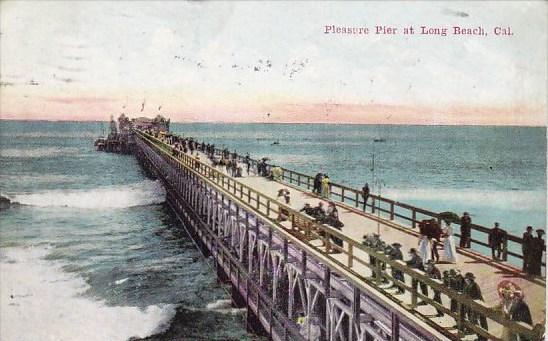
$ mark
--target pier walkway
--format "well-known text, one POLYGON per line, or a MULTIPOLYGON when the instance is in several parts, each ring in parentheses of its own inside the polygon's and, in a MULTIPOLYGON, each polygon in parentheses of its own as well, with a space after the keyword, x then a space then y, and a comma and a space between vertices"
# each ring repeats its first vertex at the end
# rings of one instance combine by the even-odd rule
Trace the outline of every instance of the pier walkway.
MULTIPOLYGON (((210 182, 224 192, 269 221, 274 228, 280 228, 302 242, 297 245, 306 248, 310 254, 315 255, 324 263, 333 264, 337 274, 354 284, 377 292, 385 305, 397 307, 411 316, 439 339, 447 338, 452 339, 473 340, 479 335, 498 341, 505 328, 537 340, 543 332, 545 301, 545 279, 540 277, 530 278, 525 276, 515 267, 503 262, 494 262, 478 253, 467 250, 459 250, 457 264, 436 264, 440 270, 459 269, 462 273, 473 272, 483 294, 484 301, 472 300, 446 287, 441 281, 428 278, 423 271, 408 268, 403 261, 392 261, 381 252, 361 244, 364 234, 380 233, 381 239, 389 244, 399 242, 405 255, 410 248, 416 248, 418 243, 418 231, 394 219, 394 207, 387 218, 357 209, 355 205, 333 201, 338 206, 339 218, 345 225, 340 231, 332 227, 314 222, 312 218, 299 212, 306 202, 314 206, 320 201, 327 202, 309 191, 310 181, 304 189, 299 178, 297 185, 283 181, 285 176, 277 181, 270 180, 264 177, 244 173, 244 177, 234 178, 228 175, 223 167, 213 167, 205 154, 198 152, 200 162, 188 154, 180 155, 162 140, 140 132, 136 132, 140 139, 172 162, 178 162, 202 179, 210 182), (499 306, 500 301, 496 286, 503 280, 510 280, 522 289, 532 314, 534 326, 513 322, 503 315, 499 306), (291 191, 291 202, 286 204, 276 199, 278 191, 283 188, 291 191), (488 324, 488 330, 472 322, 473 317, 485 316, 488 324), (401 270, 405 275, 405 282, 399 282, 392 277, 391 269, 401 270), (426 284, 429 290, 428 295, 423 295, 413 283, 415 281, 426 284), (433 300, 434 290, 441 293, 441 304, 433 300), (457 305, 456 312, 450 309, 452 299, 457 305), (332 242, 337 238, 343 241, 342 247, 332 242), (394 284, 404 289, 404 294, 399 294, 394 284), (377 260, 376 265, 369 262, 372 254, 377 260), (443 311, 444 315, 438 318, 437 310, 443 311), (385 270, 381 268, 381 262, 387 265, 385 270), (383 278, 389 282, 384 284, 383 278)), ((385 336, 395 339, 388 329, 385 336)), ((326 332, 331 340, 340 339, 326 332)))

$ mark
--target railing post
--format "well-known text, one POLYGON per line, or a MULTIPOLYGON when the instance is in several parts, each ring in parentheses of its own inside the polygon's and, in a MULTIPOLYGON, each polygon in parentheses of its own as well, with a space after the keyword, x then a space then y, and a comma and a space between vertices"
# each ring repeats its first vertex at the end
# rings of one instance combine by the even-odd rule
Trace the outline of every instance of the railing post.
POLYGON ((349 268, 351 268, 353 265, 353 244, 349 243, 348 244, 348 263, 347 263, 349 268))
POLYGON ((418 298, 417 295, 419 283, 416 279, 412 277, 412 281, 411 300, 411 305, 414 309, 417 305, 418 298))
POLYGON ((341 189, 341 200, 344 204, 345 196, 345 190, 343 186, 341 189))
POLYGON ((459 301, 457 301, 457 315, 456 322, 458 334, 459 338, 460 337, 464 336, 464 311, 465 307, 463 307, 463 304, 459 301))
POLYGON ((358 208, 359 206, 359 194, 356 190, 355 195, 355 207, 358 208))
POLYGON ((504 237, 503 246, 502 259, 503 261, 507 261, 508 255, 508 237, 506 236, 504 237))
POLYGON ((416 212, 414 208, 412 210, 412 228, 415 229, 416 227, 416 212))
POLYGON ((397 341, 400 339, 399 336, 400 325, 399 324, 399 316, 394 312, 392 312, 391 315, 391 330, 392 334, 390 340, 393 341, 397 341))
POLYGON ((394 202, 391 202, 390 205, 390 220, 394 220, 394 202))
POLYGON ((371 212, 374 213, 375 213, 376 199, 375 197, 372 197, 372 201, 371 212))
MULTIPOLYGON (((375 265, 375 269, 374 269, 376 276, 376 284, 380 286, 382 283, 382 279, 381 275, 382 271, 381 266, 381 261, 378 259, 376 259, 375 265)), ((376 254, 376 251, 375 252, 376 254)))

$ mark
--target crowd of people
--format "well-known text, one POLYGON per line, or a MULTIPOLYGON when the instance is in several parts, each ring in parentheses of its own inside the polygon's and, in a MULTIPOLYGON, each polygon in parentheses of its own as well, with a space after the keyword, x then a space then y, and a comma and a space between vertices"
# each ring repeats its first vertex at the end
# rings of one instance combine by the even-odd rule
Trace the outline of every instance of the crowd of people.
MULTIPOLYGON (((450 221, 446 220, 443 227, 438 219, 430 219, 419 222, 419 242, 417 248, 410 248, 405 263, 407 267, 423 271, 429 278, 442 281, 445 287, 473 300, 483 300, 482 293, 473 273, 468 272, 463 275, 458 269, 451 269, 441 272, 436 264, 440 262, 455 264, 458 260, 453 228, 450 221), (440 258, 439 250, 441 246, 443 251, 440 258)), ((227 173, 235 177, 240 177, 244 173, 241 164, 245 165, 248 176, 252 162, 248 153, 244 158, 235 152, 230 153, 227 149, 218 152, 213 144, 199 143, 191 138, 185 138, 174 135, 160 136, 154 135, 172 146, 173 154, 177 156, 183 153, 193 155, 196 150, 206 154, 214 167, 224 166, 227 173)), ((523 272, 533 276, 541 275, 542 256, 546 248, 542 229, 536 230, 537 236, 533 236, 533 228, 529 225, 522 236, 523 272)), ((319 224, 325 224, 339 230, 344 226, 339 217, 337 206, 329 200, 325 209, 324 202, 320 201, 314 208, 309 202, 300 210, 319 224)), ((522 292, 516 292, 505 296, 501 305, 502 312, 511 320, 532 324, 531 316, 522 292)), ((396 242, 389 244, 381 240, 378 234, 365 235, 361 243, 377 251, 381 251, 391 260, 405 261, 401 243, 396 242)), ((493 260, 506 260, 508 234, 496 222, 488 235, 488 244, 491 249, 493 260)), ((456 299, 450 299, 450 312, 458 313, 472 323, 478 325, 487 330, 488 326, 486 318, 482 314, 463 305, 457 305, 456 299)), ((460 219, 460 248, 469 248, 472 240, 471 232, 473 227, 472 218, 468 212, 464 212, 460 219)), ((328 174, 318 173, 313 180, 313 192, 326 200, 330 197, 331 184, 328 174)), ((405 277, 403 271, 391 267, 391 288, 395 288, 398 295, 405 292, 405 277)), ((271 166, 267 164, 267 157, 255 162, 257 175, 273 178, 276 177, 271 166)), ((428 296, 429 286, 413 277, 411 281, 412 291, 420 289, 421 295, 428 296)), ((388 266, 372 255, 368 255, 371 267, 386 272, 388 266)), ((288 205, 291 203, 289 189, 279 189, 277 199, 288 205)), ((365 209, 370 192, 367 182, 362 189, 363 205, 365 209)), ((329 237, 339 248, 343 247, 343 240, 330 233, 329 237)), ((441 293, 433 288, 433 301, 442 304, 441 293)), ((506 330, 502 340, 518 340, 517 336, 506 330)), ((278 219, 283 222, 291 214, 285 209, 280 211, 278 219)), ((373 279, 380 275, 383 282, 388 282, 390 277, 373 271, 373 279)), ((444 316, 444 312, 436 306, 438 317, 444 316)), ((484 336, 478 335, 478 340, 485 340, 484 336)), ((424 300, 418 305, 427 304, 424 300)), ((327 234, 320 232, 324 237, 327 234)))
MULTIPOLYGON (((429 278, 442 281, 443 286, 469 299, 483 301, 482 291, 476 280, 475 274, 468 272, 463 275, 459 269, 448 269, 441 272, 434 259, 423 259, 419 251, 411 247, 408 252, 408 257, 404 264, 408 267, 424 272, 429 278)), ((508 319, 533 325, 529 308, 521 291, 517 291, 502 300, 501 309, 508 319)), ((369 254, 369 262, 373 269, 380 269, 381 274, 372 269, 372 279, 380 276, 383 284, 392 281, 392 285, 387 289, 396 288, 396 295, 404 294, 405 290, 405 277, 403 271, 393 266, 390 270, 390 277, 386 277, 387 265, 371 254, 369 254)), ((382 241, 379 234, 368 234, 363 237, 362 244, 384 254, 391 260, 404 261, 404 255, 401 249, 402 245, 398 242, 390 244, 382 241)), ((465 305, 458 305, 456 299, 450 298, 450 312, 458 314, 473 324, 480 326, 483 330, 488 330, 487 318, 479 312, 465 305)), ((413 277, 411 281, 411 287, 413 291, 419 291, 424 296, 429 297, 429 288, 427 284, 413 277)), ((504 328, 502 340, 514 341, 519 339, 511 333, 509 328, 504 328)), ((440 290, 432 289, 432 300, 443 306, 440 290)), ((436 317, 444 316, 443 310, 436 306, 436 317)), ((474 333, 470 328, 464 328, 460 331, 466 334, 474 333)), ((478 334, 477 340, 483 341, 488 339, 478 334)), ((427 301, 421 300, 416 305, 426 305, 427 301)), ((528 340, 522 336, 519 340, 528 340)))
MULTIPOLYGON (((340 231, 344 225, 339 218, 338 210, 336 206, 333 202, 328 202, 327 208, 324 210, 324 204, 321 200, 316 207, 312 207, 309 203, 305 203, 304 207, 298 212, 303 212, 310 217, 316 222, 320 224, 325 224, 334 228, 340 231)), ((343 240, 333 235, 329 235, 334 244, 341 248, 342 248, 343 244, 343 240)), ((341 250, 335 249, 332 253, 339 253, 341 250)), ((320 233, 322 236, 326 236, 321 230, 320 233)))
POLYGON ((455 243, 453 233, 453 229, 451 223, 448 221, 445 222, 445 227, 442 229, 437 219, 433 219, 423 221, 419 223, 419 233, 420 235, 418 249, 418 253, 425 262, 432 260, 436 262, 440 262, 440 257, 438 247, 441 243, 443 246, 443 254, 442 261, 449 263, 457 263, 457 256, 455 243))
POLYGON ((321 196, 322 198, 327 199, 330 197, 331 185, 330 187, 331 182, 329 177, 328 174, 319 173, 318 172, 314 178, 313 185, 313 193, 315 193, 321 196))
POLYGON ((522 243, 523 265, 522 270, 526 273, 532 276, 541 276, 541 270, 543 257, 543 253, 546 249, 546 245, 543 236, 545 233, 545 231, 541 229, 536 230, 537 235, 536 238, 533 234, 533 230, 532 226, 528 226, 523 234, 522 239, 522 243))

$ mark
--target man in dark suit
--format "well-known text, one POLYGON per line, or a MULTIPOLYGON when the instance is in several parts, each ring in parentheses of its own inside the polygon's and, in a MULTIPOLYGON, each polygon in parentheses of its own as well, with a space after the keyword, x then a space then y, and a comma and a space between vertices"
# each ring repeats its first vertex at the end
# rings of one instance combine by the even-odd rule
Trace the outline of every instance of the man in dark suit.
POLYGON ((501 260, 501 255, 504 245, 506 238, 506 232, 499 227, 499 223, 495 222, 493 227, 490 232, 488 240, 492 251, 492 258, 495 260, 501 260))
MULTIPOLYGON (((392 248, 390 251, 389 256, 391 260, 403 260, 403 254, 400 248, 401 248, 401 244, 396 242, 392 244, 392 248)), ((405 282, 404 277, 403 271, 392 268, 392 276, 396 282, 397 281, 404 283, 405 282)), ((400 294, 404 293, 404 289, 398 286, 398 293, 400 294)), ((395 284, 394 282, 394 286, 396 286, 395 284)))
POLYGON ((534 238, 533 234, 533 230, 532 226, 527 226, 526 230, 523 234, 522 239, 522 246, 523 264, 522 271, 526 273, 528 272, 527 268, 530 255, 530 251, 532 250, 533 238, 534 238))
POLYGON ((430 239, 431 243, 431 251, 432 257, 437 263, 439 260, 439 255, 437 247, 436 241, 440 242, 442 232, 441 228, 437 220, 433 218, 430 221, 429 228, 427 231, 427 237, 430 239))
POLYGON ((370 194, 370 189, 368 183, 365 183, 364 187, 362 189, 362 194, 364 202, 363 205, 363 211, 367 210, 366 209, 366 206, 368 198, 370 194))
MULTIPOLYGON (((533 324, 531 315, 530 310, 527 304, 523 300, 524 297, 522 293, 518 291, 514 293, 513 302, 509 312, 511 321, 523 322, 532 326, 533 324)), ((519 341, 530 341, 523 335, 519 335, 519 341)))
MULTIPOLYGON (((442 278, 440 270, 436 267, 434 262, 433 260, 429 260, 427 264, 426 272, 430 278, 434 279, 441 280, 442 278)), ((433 300, 441 305, 443 305, 441 299, 441 295, 440 291, 434 290, 434 295, 433 300)), ((442 311, 438 308, 436 308, 437 313, 437 317, 441 317, 444 315, 442 311)))
MULTIPOLYGON (((410 260, 406 261, 406 263, 410 268, 417 269, 423 271, 425 271, 422 258, 418 255, 416 250, 415 248, 411 248, 409 252, 410 260)), ((422 294, 426 296, 428 296, 428 289, 426 284, 421 282, 420 281, 420 286, 422 294)), ((412 279, 412 285, 413 291, 416 291, 419 283, 419 281, 415 279, 412 279)), ((422 302, 418 305, 423 305, 427 303, 423 302, 422 302)))
MULTIPOLYGON (((483 301, 481 290, 479 286, 475 281, 475 275, 469 272, 465 274, 464 295, 473 300, 478 300, 483 301)), ((488 326, 486 317, 466 306, 465 310, 465 314, 468 318, 469 321, 478 326, 478 321, 479 319, 479 324, 484 330, 488 330, 488 326)), ((478 335, 477 341, 485 341, 487 340, 483 335, 478 335)))
POLYGON ((462 218, 461 216, 460 224, 461 228, 460 245, 461 248, 470 248, 471 230, 472 220, 468 212, 464 212, 462 218))
POLYGON ((532 275, 541 276, 541 266, 543 258, 543 253, 546 249, 545 241, 542 237, 545 232, 541 229, 536 229, 537 237, 532 238, 531 245, 531 250, 529 254, 528 270, 528 274, 532 275))

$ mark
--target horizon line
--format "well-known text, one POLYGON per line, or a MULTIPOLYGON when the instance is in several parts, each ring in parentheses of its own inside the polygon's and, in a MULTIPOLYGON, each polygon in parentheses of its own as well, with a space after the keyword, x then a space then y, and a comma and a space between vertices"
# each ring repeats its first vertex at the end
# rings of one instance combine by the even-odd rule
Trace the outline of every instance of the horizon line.
MULTIPOLYGON (((536 128, 546 128, 548 125, 519 125, 497 124, 493 124, 447 123, 442 124, 434 123, 430 124, 426 123, 363 123, 343 122, 339 123, 329 122, 253 122, 217 121, 170 121, 170 123, 187 124, 257 124, 280 125, 304 125, 308 124, 325 125, 360 125, 369 126, 382 125, 405 126, 452 126, 479 127, 513 127, 536 128)), ((0 118, 0 121, 32 122, 72 122, 76 123, 95 122, 110 122, 107 120, 81 120, 59 119, 26 119, 22 118, 18 119, 10 118, 0 118)))

